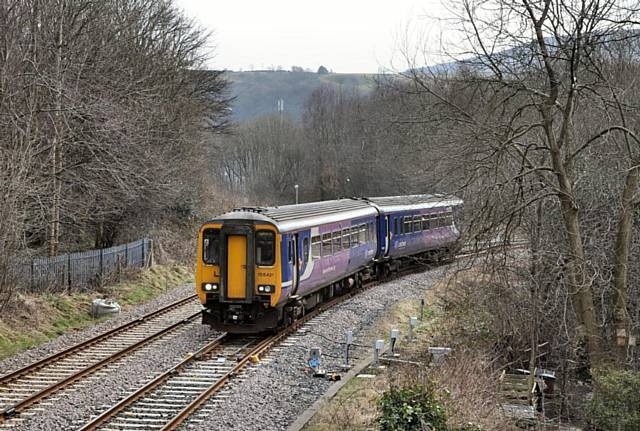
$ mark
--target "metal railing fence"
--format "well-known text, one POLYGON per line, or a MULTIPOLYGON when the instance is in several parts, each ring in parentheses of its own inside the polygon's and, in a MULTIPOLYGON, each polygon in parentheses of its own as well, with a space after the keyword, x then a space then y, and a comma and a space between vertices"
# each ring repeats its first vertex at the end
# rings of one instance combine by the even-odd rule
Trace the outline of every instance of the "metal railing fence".
POLYGON ((16 287, 36 291, 48 289, 67 290, 82 288, 89 288, 102 286, 105 281, 120 275, 125 268, 140 268, 150 266, 152 262, 152 239, 142 239, 137 241, 126 244, 104 249, 84 251, 53 257, 45 257, 9 264, 9 277, 16 287))

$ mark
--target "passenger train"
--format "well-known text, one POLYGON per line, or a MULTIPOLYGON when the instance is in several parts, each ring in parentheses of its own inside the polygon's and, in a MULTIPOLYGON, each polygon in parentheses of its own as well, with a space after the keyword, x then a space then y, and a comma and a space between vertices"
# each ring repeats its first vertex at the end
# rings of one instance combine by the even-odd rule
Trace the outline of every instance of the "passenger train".
POLYGON ((382 279, 400 268, 403 263, 416 257, 444 257, 450 255, 459 236, 458 223, 463 201, 455 196, 435 195, 411 195, 403 196, 343 199, 274 207, 249 207, 239 208, 204 223, 199 231, 196 272, 196 289, 203 307, 203 323, 229 333, 254 333, 272 330, 289 324, 320 303, 374 278, 382 279))

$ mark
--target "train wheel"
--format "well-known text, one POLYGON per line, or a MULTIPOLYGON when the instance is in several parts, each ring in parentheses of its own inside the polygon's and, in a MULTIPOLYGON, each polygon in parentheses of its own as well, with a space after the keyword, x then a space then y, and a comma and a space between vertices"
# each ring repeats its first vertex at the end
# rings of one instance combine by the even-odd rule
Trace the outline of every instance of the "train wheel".
POLYGON ((391 267, 389 263, 385 263, 383 266, 383 278, 384 280, 388 280, 390 278, 391 274, 391 267))
POLYGON ((363 284, 362 275, 359 273, 355 275, 355 285, 356 289, 361 289, 363 284))

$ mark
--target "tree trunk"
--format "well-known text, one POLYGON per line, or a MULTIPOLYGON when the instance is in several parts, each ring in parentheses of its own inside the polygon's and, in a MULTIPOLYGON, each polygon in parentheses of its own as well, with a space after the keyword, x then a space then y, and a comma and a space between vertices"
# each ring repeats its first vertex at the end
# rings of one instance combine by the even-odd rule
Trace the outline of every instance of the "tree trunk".
POLYGON ((53 191, 52 196, 51 221, 49 245, 49 252, 50 256, 56 256, 58 253, 60 233, 60 210, 61 202, 62 184, 57 175, 62 171, 62 156, 60 136, 61 127, 60 120, 62 105, 62 89, 63 85, 62 66, 63 30, 64 14, 64 1, 61 0, 59 4, 59 23, 56 56, 56 67, 55 110, 52 131, 53 135, 52 144, 52 187, 53 191))
POLYGON ((617 361, 621 365, 626 362, 629 331, 631 327, 630 317, 627 311, 628 295, 628 274, 630 249, 632 237, 634 204, 633 199, 638 187, 640 169, 636 165, 628 172, 621 201, 622 207, 615 245, 614 288, 614 311, 613 316, 616 341, 614 349, 617 361))
POLYGON ((585 274, 585 259, 580 227, 579 210, 574 204, 574 192, 572 183, 563 163, 561 152, 553 134, 551 123, 549 120, 546 130, 549 144, 552 163, 558 183, 558 194, 566 233, 568 238, 567 244, 569 253, 567 265, 567 276, 570 296, 584 335, 586 339, 591 365, 598 365, 604 358, 602 344, 602 338, 599 332, 591 287, 587 283, 587 278, 585 274))

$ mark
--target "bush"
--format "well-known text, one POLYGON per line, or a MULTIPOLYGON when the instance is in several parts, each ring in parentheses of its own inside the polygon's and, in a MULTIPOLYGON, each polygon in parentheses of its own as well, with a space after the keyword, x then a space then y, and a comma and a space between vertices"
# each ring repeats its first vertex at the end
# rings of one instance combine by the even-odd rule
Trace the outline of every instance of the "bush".
POLYGON ((445 409, 438 397, 433 385, 424 386, 419 385, 399 389, 393 388, 384 392, 379 402, 381 414, 377 421, 380 431, 388 431, 435 430, 447 430, 447 417, 445 409))
POLYGON ((452 429, 452 431, 484 431, 484 429, 480 426, 472 423, 468 423, 468 424, 463 425, 452 429))
POLYGON ((631 371, 608 371, 594 376, 594 396, 588 407, 588 418, 593 427, 598 430, 627 431, 640 430, 640 385, 640 373, 631 371))

